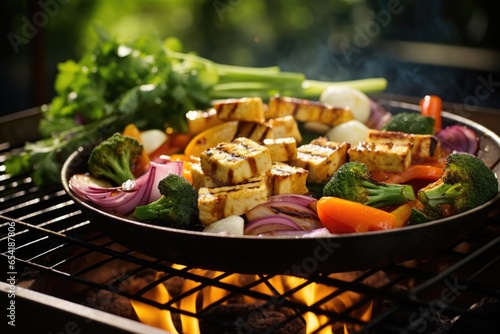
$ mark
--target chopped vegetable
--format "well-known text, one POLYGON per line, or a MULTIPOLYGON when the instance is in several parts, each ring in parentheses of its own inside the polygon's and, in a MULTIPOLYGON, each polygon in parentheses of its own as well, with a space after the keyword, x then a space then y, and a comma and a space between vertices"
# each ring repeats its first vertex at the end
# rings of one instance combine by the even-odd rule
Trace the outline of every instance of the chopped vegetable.
POLYGON ((238 129, 239 121, 229 121, 215 126, 207 129, 198 134, 192 138, 185 148, 184 153, 188 156, 199 157, 202 152, 209 148, 217 146, 221 142, 231 142, 234 138, 238 129))
POLYGON ((392 116, 392 114, 385 109, 381 104, 371 99, 370 98, 370 103, 371 109, 369 118, 365 124, 368 128, 373 129, 379 130, 389 121, 392 116))
POLYGON ((442 148, 450 152, 450 153, 454 151, 468 153, 472 154, 476 154, 479 146, 479 139, 475 132, 471 129, 465 126, 459 125, 453 125, 444 128, 435 135, 439 140, 442 148))
POLYGON ((334 107, 345 108, 349 108, 353 114, 355 119, 364 124, 369 119, 371 110, 370 100, 364 93, 357 89, 347 86, 335 85, 337 86, 330 86, 324 90, 320 97, 319 101, 334 107))
POLYGON ((143 149, 141 154, 136 161, 133 167, 133 173, 135 177, 138 177, 144 173, 148 170, 149 166, 150 159, 147 151, 144 147, 144 145, 142 141, 141 132, 134 123, 132 123, 127 125, 122 133, 124 135, 129 136, 135 139, 142 145, 143 145, 143 149))
POLYGON ((60 183, 59 177, 62 164, 78 147, 101 138, 104 133, 114 133, 129 123, 135 123, 141 130, 157 128, 164 129, 171 127, 177 132, 188 131, 186 116, 187 111, 208 108, 213 99, 247 96, 260 96, 265 99, 277 92, 286 95, 318 98, 325 87, 337 84, 348 85, 369 93, 384 91, 388 82, 382 78, 364 79, 337 83, 306 80, 302 73, 282 72, 279 67, 257 68, 223 65, 192 54, 180 52, 167 48, 174 44, 165 42, 154 35, 142 35, 132 40, 124 41, 109 36, 105 31, 98 30, 99 40, 94 50, 83 55, 79 61, 69 60, 59 65, 55 85, 56 95, 50 103, 42 108, 42 119, 39 129, 43 139, 33 143, 27 143, 22 154, 9 156, 5 164, 7 173, 14 175, 30 172, 37 185, 60 183))
POLYGON ((353 145, 366 140, 368 136, 369 128, 361 122, 357 120, 352 120, 340 124, 334 127, 325 134, 331 141, 338 142, 347 142, 353 145))
POLYGON ((432 117, 434 120, 434 134, 441 130, 442 126, 442 100, 439 96, 433 95, 427 95, 420 100, 420 113, 425 116, 432 117))
POLYGON ((94 177, 99 178, 103 178, 111 182, 113 185, 118 186, 128 180, 134 180, 135 177, 132 171, 132 165, 134 165, 142 153, 143 147, 137 140, 131 137, 122 135, 121 133, 116 133, 100 143, 92 150, 88 160, 88 169, 90 174, 94 177))
POLYGON ((371 176, 365 164, 361 162, 353 161, 341 165, 338 170, 334 173, 329 181, 325 186, 323 190, 323 195, 337 197, 357 202, 373 207, 381 207, 399 205, 415 199, 413 188, 409 185, 392 184, 375 181, 371 176))
POLYGON ((422 115, 417 113, 404 112, 393 115, 389 121, 382 127, 382 130, 389 131, 395 131, 413 134, 434 134, 434 126, 435 122, 434 118, 422 115))
POLYGON ((326 196, 319 199, 317 205, 318 215, 323 225, 332 233, 345 233, 362 232, 391 229, 397 224, 395 216, 392 214, 383 210, 352 201, 336 197, 326 196))
POLYGON ((399 206, 390 213, 395 216, 395 223, 392 228, 397 228, 406 226, 409 223, 411 215, 413 210, 418 204, 418 200, 414 200, 403 204, 399 206))
POLYGON ((261 233, 264 231, 269 232, 278 229, 293 229, 312 230, 321 227, 315 208, 317 200, 309 196, 293 194, 278 195, 270 196, 267 201, 256 206, 244 214, 248 221, 248 225, 245 229, 245 234, 261 233), (262 228, 260 227, 267 224, 277 224, 274 226, 269 226, 262 228), (253 231, 259 225, 259 230, 253 231))
POLYGON ((184 154, 170 154, 172 155, 167 155, 163 156, 163 161, 173 161, 182 162, 183 164, 182 172, 180 175, 184 177, 188 182, 192 183, 192 166, 194 162, 195 161, 188 156, 184 154))
POLYGON ((198 195, 196 189, 183 177, 176 174, 170 174, 158 182, 158 189, 161 195, 160 198, 148 204, 136 207, 132 215, 135 219, 174 228, 183 229, 194 229, 198 227, 198 210, 197 205, 198 195))
POLYGON ((481 205, 493 198, 498 194, 498 181, 494 173, 486 166, 482 160, 477 157, 467 153, 452 153, 448 158, 443 175, 439 180, 418 192, 418 198, 424 204, 423 213, 433 219, 441 218, 469 210, 481 205))
POLYGON ((148 154, 151 153, 160 147, 167 139, 167 135, 165 131, 158 129, 151 129, 145 130, 140 132, 140 138, 145 150, 148 154))
POLYGON ((249 222, 245 227, 244 231, 244 235, 267 235, 275 233, 278 231, 302 231, 303 229, 298 225, 290 218, 285 216, 278 216, 270 215, 261 218, 255 219, 249 222))
POLYGON ((135 180, 130 180, 123 184, 117 187, 112 187, 109 183, 86 174, 76 174, 71 177, 69 181, 69 187, 77 196, 90 201, 105 211, 121 215, 126 215, 132 212, 136 206, 143 205, 156 200, 161 196, 159 192, 154 185, 158 185, 158 181, 164 178, 169 174, 174 173, 179 174, 182 164, 171 162, 163 164, 158 164, 151 162, 149 170, 144 174, 135 180))
POLYGON ((240 216, 232 215, 227 217, 210 224, 203 229, 203 232, 214 233, 223 235, 242 236, 244 233, 244 219, 240 216))
POLYGON ((428 180, 429 182, 433 182, 437 180, 442 176, 443 172, 443 168, 435 166, 429 165, 425 165, 415 164, 417 165, 412 165, 407 169, 400 173, 386 173, 382 171, 375 171, 371 173, 372 177, 376 180, 380 182, 390 183, 395 184, 403 184, 415 179, 422 180, 428 180))

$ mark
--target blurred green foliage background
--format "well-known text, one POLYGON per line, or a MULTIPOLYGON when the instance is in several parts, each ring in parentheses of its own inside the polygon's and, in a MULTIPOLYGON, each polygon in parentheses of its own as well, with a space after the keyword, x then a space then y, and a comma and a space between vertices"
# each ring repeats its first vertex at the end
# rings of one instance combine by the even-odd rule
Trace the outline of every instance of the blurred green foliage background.
MULTIPOLYGON (((409 41, 461 46, 498 51, 498 21, 493 16, 492 1, 410 0, 335 0, 329 1, 267 0, 126 0, 91 1, 85 0, 26 0, 6 2, 1 15, 2 27, 5 36, 1 62, 2 114, 10 113, 49 102, 53 95, 53 85, 58 63, 70 59, 77 59, 96 43, 95 24, 115 35, 124 37, 147 33, 155 33, 162 37, 176 36, 181 40, 185 51, 193 51, 217 62, 237 65, 262 66, 279 65, 283 70, 303 72, 309 79, 346 80, 382 76, 389 80, 388 92, 407 95, 440 94, 446 100, 461 103, 468 94, 472 94, 478 77, 494 73, 496 81, 498 68, 487 69, 470 66, 466 69, 440 65, 408 62, 403 59, 391 58, 374 46, 381 41, 409 41), (400 10, 391 14, 384 24, 381 16, 396 4, 400 10), (368 35, 366 46, 359 43, 363 34, 368 35)), ((493 96, 479 102, 487 106, 499 106, 498 97, 493 96)))

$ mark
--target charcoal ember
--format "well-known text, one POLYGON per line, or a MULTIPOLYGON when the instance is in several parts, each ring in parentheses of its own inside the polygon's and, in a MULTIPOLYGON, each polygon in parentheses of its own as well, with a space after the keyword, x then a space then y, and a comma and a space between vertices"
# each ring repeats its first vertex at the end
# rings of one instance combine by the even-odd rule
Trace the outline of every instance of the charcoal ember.
POLYGON ((112 292, 105 290, 89 290, 86 294, 84 298, 76 301, 86 306, 123 317, 134 320, 139 321, 138 317, 130 302, 128 298, 122 296, 112 292))
POLYGON ((250 333, 259 333, 270 332, 280 334, 300 334, 305 333, 305 325, 299 317, 295 317, 294 313, 291 309, 283 307, 281 308, 259 302, 248 304, 238 303, 219 305, 206 312, 200 322, 200 331, 204 334, 219 333, 223 332, 228 334, 249 332, 250 333))
POLYGON ((176 297, 182 293, 182 289, 184 285, 185 279, 181 277, 177 276, 173 276, 167 280, 163 283, 172 297, 176 297))
POLYGON ((438 312, 433 312, 427 308, 406 308, 402 307, 393 313, 391 310, 395 305, 392 300, 382 300, 375 303, 374 304, 372 316, 375 317, 383 316, 386 312, 391 311, 392 314, 384 320, 383 325, 401 328, 403 333, 416 334, 442 334, 447 333, 446 329, 449 325, 450 319, 446 316, 438 312))

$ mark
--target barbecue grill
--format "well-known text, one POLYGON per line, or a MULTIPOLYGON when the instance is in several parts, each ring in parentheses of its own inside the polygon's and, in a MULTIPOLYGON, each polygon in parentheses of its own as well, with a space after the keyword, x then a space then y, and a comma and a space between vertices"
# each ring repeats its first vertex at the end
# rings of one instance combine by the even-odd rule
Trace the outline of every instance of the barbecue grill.
MULTIPOLYGON (((430 257, 420 258, 386 267, 354 272, 312 274, 306 278, 262 273, 254 275, 200 269, 150 257, 128 248, 111 239, 86 218, 61 186, 37 187, 27 175, 12 177, 6 174, 2 164, 7 154, 22 151, 22 142, 37 138, 32 131, 39 119, 38 109, 34 109, 2 119, 0 150, 0 234, 1 256, 5 258, 0 285, 5 300, 3 321, 19 331, 36 328, 37 332, 58 333, 163 333, 167 332, 202 333, 299 333, 308 331, 313 320, 319 322, 312 332, 357 333, 434 333, 497 332, 500 303, 500 211, 497 205, 484 220, 478 221, 474 230, 458 242, 430 257), (154 315, 156 319, 146 319, 146 314, 154 315)), ((499 110, 481 110, 468 112, 469 119, 479 122, 497 133, 499 110)), ((378 100, 388 108, 401 102, 414 103, 409 97, 379 95, 378 100)), ((464 111, 445 104, 446 111, 463 115, 464 111)))

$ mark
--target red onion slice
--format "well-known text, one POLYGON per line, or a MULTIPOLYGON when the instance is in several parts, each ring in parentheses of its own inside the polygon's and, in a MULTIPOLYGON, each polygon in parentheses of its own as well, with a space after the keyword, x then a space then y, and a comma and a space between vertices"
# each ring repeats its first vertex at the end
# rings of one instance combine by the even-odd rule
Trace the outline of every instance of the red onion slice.
POLYGON ((306 207, 308 207, 313 203, 317 201, 317 199, 313 198, 314 197, 304 195, 296 194, 283 194, 281 195, 275 195, 268 198, 269 203, 270 202, 286 202, 293 203, 306 207))
MULTIPOLYGON (((274 200, 269 200, 261 204, 260 204, 248 211, 245 215, 248 221, 251 222, 258 219, 262 219, 268 217, 284 217, 290 220, 304 230, 312 230, 318 228, 323 227, 316 212, 311 209, 310 207, 301 205, 294 202, 274 200)), ((314 203, 315 200, 310 203, 314 203)))
POLYGON ((290 219, 286 217, 282 216, 270 216, 262 218, 253 220, 246 225, 244 231, 244 235, 258 235, 268 233, 273 231, 284 230, 289 231, 294 230, 296 231, 302 229, 290 219))
POLYGON ((453 125, 444 128, 436 134, 437 139, 438 138, 443 149, 451 151, 462 152, 470 153, 475 155, 477 152, 479 143, 479 139, 476 134, 473 130, 467 127, 460 125, 453 125))
POLYGON ((382 105, 371 99, 370 100, 370 108, 371 110, 369 118, 365 124, 368 128, 380 130, 390 119, 392 115, 382 105))
POLYGON ((183 161, 167 161, 163 163, 154 162, 150 162, 150 168, 152 176, 151 181, 152 185, 148 202, 153 202, 161 197, 157 184, 163 179, 170 174, 182 175, 184 163, 183 161))
POLYGON ((126 215, 133 211, 136 206, 140 205, 144 205, 158 199, 161 195, 158 189, 158 182, 171 173, 182 175, 183 161, 170 161, 165 163, 157 163, 151 162, 149 170, 144 174, 129 184, 118 187, 106 187, 105 183, 86 174, 76 174, 71 177, 69 181, 69 186, 72 191, 80 197, 90 201, 106 211, 122 215, 126 215))

